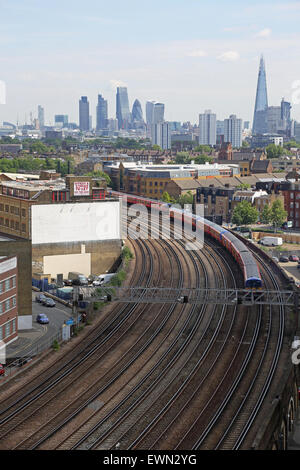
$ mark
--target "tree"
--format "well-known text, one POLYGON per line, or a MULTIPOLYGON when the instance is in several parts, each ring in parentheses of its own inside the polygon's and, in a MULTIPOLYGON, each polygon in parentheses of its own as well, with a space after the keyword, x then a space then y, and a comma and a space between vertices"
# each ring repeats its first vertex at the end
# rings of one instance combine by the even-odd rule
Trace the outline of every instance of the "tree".
POLYGON ((184 208, 184 205, 187 204, 193 204, 193 195, 190 190, 187 193, 180 196, 176 202, 181 205, 182 208, 184 208))
POLYGON ((167 203, 171 203, 171 198, 168 192, 166 191, 164 191, 162 195, 162 201, 167 203))
POLYGON ((271 144, 269 144, 266 148, 267 157, 271 159, 274 158, 278 158, 284 154, 285 152, 284 148, 279 145, 271 144))
POLYGON ((255 207, 252 206, 250 202, 249 202, 245 200, 237 204, 233 212, 232 221, 232 222, 237 225, 249 225, 253 224, 257 221, 258 217, 258 212, 255 207))
POLYGON ((212 149, 211 148, 209 145, 201 145, 203 144, 196 146, 194 149, 195 152, 210 154, 212 149))
POLYGON ((197 164, 205 164, 207 162, 212 164, 213 158, 208 156, 204 154, 197 156, 193 159, 196 165, 197 164))
POLYGON ((246 148, 250 147, 249 141, 248 143, 246 140, 243 140, 242 143, 242 148, 246 148))
POLYGON ((89 176, 95 178, 104 178, 106 180, 107 186, 111 186, 111 180, 110 176, 106 173, 102 171, 98 170, 99 171, 94 171, 86 173, 85 176, 89 176))
POLYGON ((279 226, 281 226, 286 219, 287 217, 287 213, 284 209, 284 208, 283 204, 281 200, 278 199, 273 202, 271 209, 271 222, 275 229, 279 226))
POLYGON ((260 215, 260 221, 265 224, 269 224, 271 221, 271 207, 267 204, 266 203, 260 215))
POLYGON ((245 190, 247 190, 251 188, 251 185, 247 183, 241 183, 240 185, 236 187, 236 189, 245 190))
POLYGON ((191 158, 188 152, 178 152, 176 155, 175 159, 175 163, 178 164, 186 164, 190 163, 191 158))

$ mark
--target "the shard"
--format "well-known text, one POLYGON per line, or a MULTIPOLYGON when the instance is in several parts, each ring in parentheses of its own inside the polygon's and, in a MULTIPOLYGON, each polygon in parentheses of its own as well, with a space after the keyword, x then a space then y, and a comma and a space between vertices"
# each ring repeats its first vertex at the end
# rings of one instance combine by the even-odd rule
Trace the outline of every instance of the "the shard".
POLYGON ((267 89, 266 78, 265 65, 263 56, 261 56, 259 68, 256 96, 254 115, 252 132, 255 134, 263 134, 267 132, 267 112, 268 106, 267 89))

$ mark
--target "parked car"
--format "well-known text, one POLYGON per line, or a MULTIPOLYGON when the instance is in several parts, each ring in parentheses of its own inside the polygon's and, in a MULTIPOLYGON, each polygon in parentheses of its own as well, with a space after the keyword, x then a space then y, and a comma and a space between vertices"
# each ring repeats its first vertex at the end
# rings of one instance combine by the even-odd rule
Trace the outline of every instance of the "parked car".
POLYGON ((280 256, 279 261, 280 262, 289 262, 289 258, 286 256, 280 256))
POLYGON ((48 307, 55 307, 56 303, 55 302, 52 298, 45 298, 47 299, 43 302, 43 306, 44 305, 48 307))
POLYGON ((38 323, 43 324, 47 324, 49 323, 49 319, 48 319, 47 315, 43 314, 38 314, 36 320, 38 323))
POLYGON ((295 255, 290 255, 289 257, 289 261, 299 262, 299 257, 295 255))
POLYGON ((5 370, 2 364, 0 364, 0 376, 3 376, 5 374, 5 370))
POLYGON ((37 294, 35 299, 37 303, 38 302, 42 303, 46 300, 46 296, 43 294, 37 294))
POLYGON ((275 262, 279 262, 279 260, 276 256, 272 256, 272 258, 275 262))

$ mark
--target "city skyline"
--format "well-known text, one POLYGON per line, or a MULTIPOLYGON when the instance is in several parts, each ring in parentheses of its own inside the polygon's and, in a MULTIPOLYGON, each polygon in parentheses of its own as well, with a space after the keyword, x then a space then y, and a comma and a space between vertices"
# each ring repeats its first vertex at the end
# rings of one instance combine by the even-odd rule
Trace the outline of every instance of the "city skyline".
POLYGON ((147 4, 141 10, 137 1, 133 0, 126 5, 114 0, 113 5, 89 0, 82 6, 78 0, 61 2, 53 0, 51 11, 47 11, 48 22, 41 21, 47 8, 34 0, 9 4, 0 0, 3 23, 0 37, 4 49, 0 57, 1 69, 1 80, 5 82, 7 93, 6 105, 0 105, 0 121, 23 122, 40 104, 44 107, 46 123, 53 122, 54 114, 68 114, 71 122, 77 122, 78 113, 76 103, 81 95, 89 96, 94 124, 98 93, 102 94, 108 102, 109 117, 115 117, 115 92, 117 86, 127 86, 130 108, 136 98, 140 101, 144 112, 146 101, 153 99, 166 105, 166 121, 189 121, 197 123, 200 110, 212 108, 220 119, 225 119, 230 112, 252 122, 259 57, 263 54, 267 65, 269 103, 278 103, 282 97, 293 103, 292 116, 300 122, 300 108, 297 84, 300 80, 300 67, 298 56, 300 1, 290 2, 264 0, 251 2, 251 6, 230 0, 224 9, 221 3, 214 0, 207 5, 190 0, 183 6, 181 2, 166 0, 163 5, 155 0, 151 6, 147 4), (198 21, 201 13, 201 29, 198 21), (292 98, 296 93, 296 105, 292 98), (87 11, 93 11, 93 16, 89 15, 87 11), (156 28, 152 27, 154 17, 156 28))

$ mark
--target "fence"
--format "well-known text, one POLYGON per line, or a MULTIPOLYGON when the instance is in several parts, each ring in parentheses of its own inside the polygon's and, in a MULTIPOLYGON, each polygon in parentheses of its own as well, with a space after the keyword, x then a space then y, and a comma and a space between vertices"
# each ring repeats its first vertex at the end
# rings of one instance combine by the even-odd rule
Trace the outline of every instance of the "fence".
MULTIPOLYGON (((7 364, 5 367, 5 377, 9 377, 15 373, 23 366, 32 361, 38 355, 44 352, 52 347, 54 340, 61 344, 62 340, 62 329, 46 340, 42 342, 37 344, 32 348, 27 351, 22 353, 22 357, 18 358, 14 358, 13 362, 9 362, 9 355, 7 358, 7 364)), ((1 378, 0 380, 0 386, 1 384, 1 378)))

